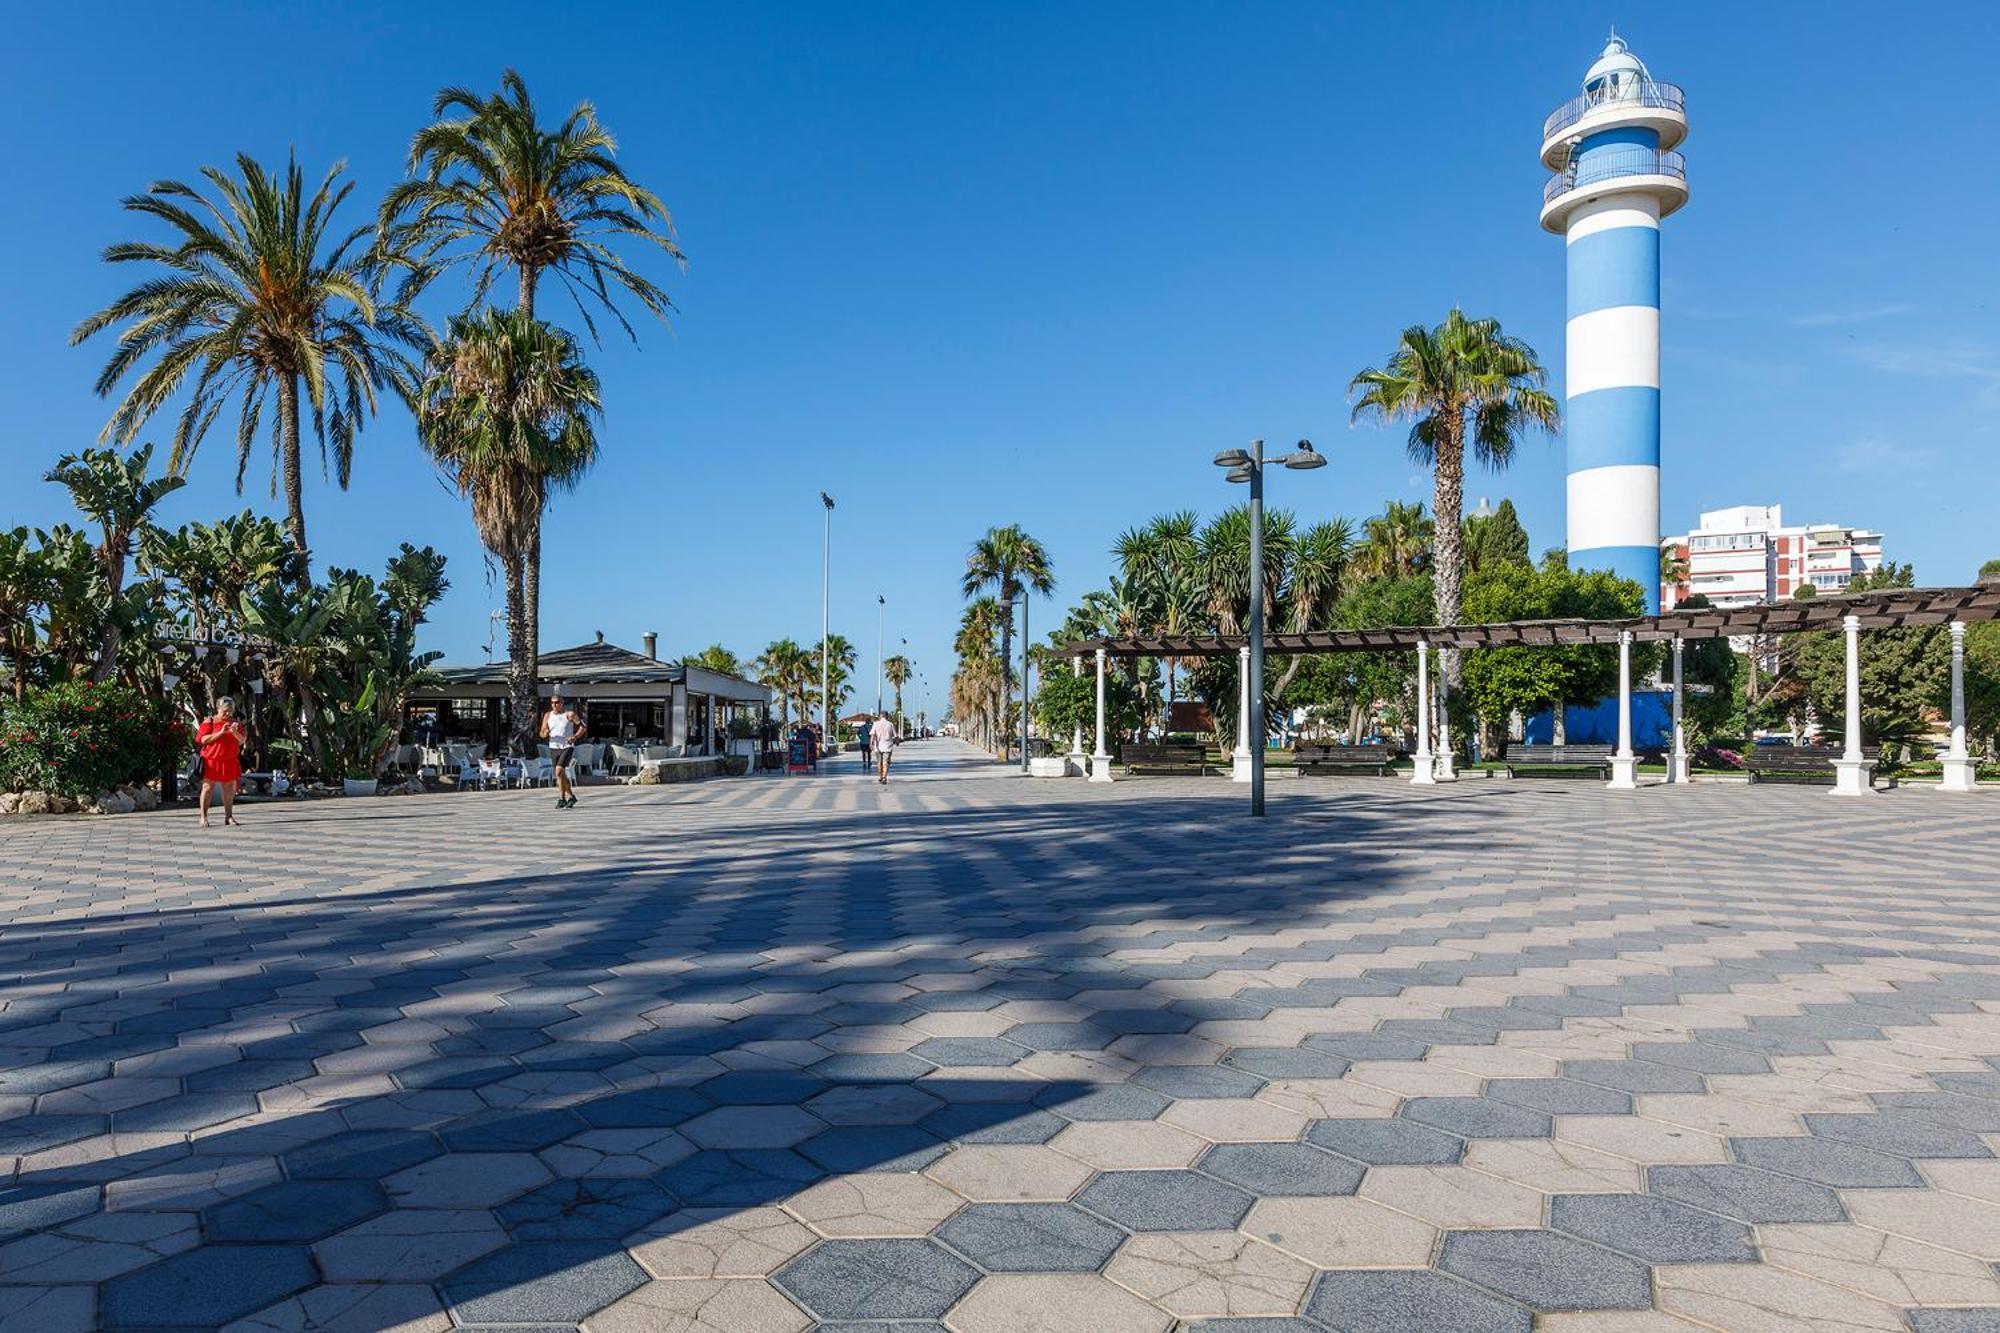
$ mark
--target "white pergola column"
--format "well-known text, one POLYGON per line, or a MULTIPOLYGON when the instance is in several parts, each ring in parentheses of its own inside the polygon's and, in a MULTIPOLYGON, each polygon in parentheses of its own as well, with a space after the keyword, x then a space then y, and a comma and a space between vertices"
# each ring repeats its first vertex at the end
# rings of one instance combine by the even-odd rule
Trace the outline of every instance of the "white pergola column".
POLYGON ((1239 649, 1239 674, 1240 692, 1238 739, 1232 755, 1232 782, 1249 783, 1252 777, 1251 768, 1250 735, 1253 728, 1251 713, 1251 687, 1249 661, 1249 648, 1247 643, 1239 649))
POLYGON ((1612 760, 1612 770, 1608 786, 1615 789, 1634 789, 1637 785, 1636 779, 1637 759, 1632 748, 1631 721, 1631 630, 1619 632, 1618 745, 1612 760))
POLYGON ((1843 758, 1833 761, 1836 772, 1834 794, 1845 796, 1872 795, 1872 762, 1863 757, 1861 715, 1861 695, 1859 679, 1859 617, 1851 614, 1843 618, 1845 638, 1845 714, 1843 719, 1844 743, 1843 758))
POLYGON ((1950 743, 1943 765, 1942 790, 1957 792, 1970 792, 1976 790, 1976 763, 1969 758, 1966 718, 1964 682, 1964 661, 1967 626, 1962 622, 1953 621, 1949 626, 1951 649, 1950 743))
POLYGON ((1433 785, 1436 781, 1430 733, 1430 692, 1428 662, 1429 643, 1421 639, 1417 646, 1417 686, 1416 690, 1417 712, 1416 725, 1417 747, 1413 757, 1414 772, 1411 780, 1414 785, 1433 785))
POLYGON ((1095 713, 1095 751, 1091 758, 1089 780, 1093 782, 1112 782, 1111 761, 1106 746, 1106 650, 1100 646, 1095 652, 1096 684, 1095 713))
POLYGON ((1689 782, 1689 757, 1686 749, 1683 716, 1683 670, 1684 640, 1680 634, 1675 634, 1672 644, 1672 749, 1669 757, 1667 779, 1669 783, 1682 784, 1689 782))
POLYGON ((1456 782, 1455 757, 1449 725, 1450 673, 1446 665, 1446 649, 1440 649, 1435 711, 1436 715, 1437 748, 1434 760, 1434 775, 1436 782, 1456 782))
MULTIPOLYGON (((1073 730, 1072 745, 1068 758, 1068 765, 1071 772, 1080 775, 1087 774, 1088 770, 1087 758, 1084 749, 1084 731, 1079 717, 1073 730)), ((1081 654, 1072 657, 1073 677, 1081 678, 1083 671, 1081 654)))

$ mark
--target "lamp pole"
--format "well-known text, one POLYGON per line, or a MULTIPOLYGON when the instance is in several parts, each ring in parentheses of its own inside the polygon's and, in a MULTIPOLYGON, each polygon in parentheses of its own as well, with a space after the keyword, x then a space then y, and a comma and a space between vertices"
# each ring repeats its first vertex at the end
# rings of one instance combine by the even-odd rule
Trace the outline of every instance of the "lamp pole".
MULTIPOLYGON (((1263 439, 1252 440, 1250 451, 1235 449, 1222 451, 1214 459, 1216 465, 1230 468, 1226 480, 1250 484, 1249 519, 1250 526, 1248 684, 1247 695, 1252 704, 1241 724, 1254 728, 1249 740, 1252 818, 1265 816, 1265 734, 1266 702, 1264 660, 1263 480, 1266 464, 1263 439)), ((1317 453, 1310 441, 1301 439, 1293 452, 1268 460, 1294 470, 1310 470, 1325 466, 1325 458, 1317 453)))
POLYGON ((830 595, 830 522, 836 501, 823 490, 820 495, 825 510, 825 523, 823 545, 821 680, 822 690, 822 746, 833 737, 830 714, 829 619, 830 595))
POLYGON ((878 683, 876 712, 878 716, 882 713, 883 699, 884 667, 883 647, 884 641, 884 623, 886 598, 878 593, 878 650, 877 654, 878 672, 878 683))
POLYGON ((1029 604, 1033 590, 1024 586, 1021 595, 1021 668, 1022 680, 1020 736, 1022 751, 1020 768, 1023 774, 1029 773, 1029 742, 1031 683, 1030 671, 1031 667, 1029 631, 1029 604))

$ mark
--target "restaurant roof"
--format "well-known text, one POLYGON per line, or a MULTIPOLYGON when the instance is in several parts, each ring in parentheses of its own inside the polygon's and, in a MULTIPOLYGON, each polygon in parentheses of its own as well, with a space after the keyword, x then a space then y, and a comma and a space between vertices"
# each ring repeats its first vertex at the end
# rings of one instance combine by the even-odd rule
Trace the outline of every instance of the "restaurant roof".
MULTIPOLYGON (((601 640, 539 654, 537 680, 581 688, 612 685, 689 684, 690 669, 683 663, 656 659, 601 640)), ((429 693, 448 693, 452 687, 503 685, 507 681, 509 665, 504 661, 438 669, 441 687, 429 693)), ((768 687, 732 674, 694 667, 696 693, 719 693, 733 699, 768 699, 768 687)))
MULTIPOLYGON (((1683 608, 1653 616, 1611 620, 1574 619, 1266 634, 1264 650, 1275 656, 1319 653, 1409 651, 1424 643, 1434 648, 1549 646, 1617 642, 1620 632, 1629 630, 1640 640, 1731 637, 1840 628, 1844 616, 1855 615, 1863 629, 1878 629, 2000 619, 2000 583, 1990 582, 1968 587, 1889 589, 1736 607, 1683 608)), ((1172 636, 1156 635, 1079 639, 1055 650, 1062 655, 1090 654, 1102 647, 1109 657, 1206 657, 1234 655, 1248 641, 1245 636, 1172 636)))

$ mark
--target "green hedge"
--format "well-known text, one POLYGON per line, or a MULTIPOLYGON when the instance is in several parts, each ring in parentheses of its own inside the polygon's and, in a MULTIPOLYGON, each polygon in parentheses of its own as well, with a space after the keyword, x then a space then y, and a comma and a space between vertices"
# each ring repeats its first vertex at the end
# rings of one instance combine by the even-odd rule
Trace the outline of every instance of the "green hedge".
POLYGON ((79 681, 50 686, 0 708, 0 791, 44 790, 73 798, 90 798, 122 784, 147 782, 157 776, 165 762, 178 760, 190 745, 186 725, 164 718, 136 692, 120 686, 79 681))

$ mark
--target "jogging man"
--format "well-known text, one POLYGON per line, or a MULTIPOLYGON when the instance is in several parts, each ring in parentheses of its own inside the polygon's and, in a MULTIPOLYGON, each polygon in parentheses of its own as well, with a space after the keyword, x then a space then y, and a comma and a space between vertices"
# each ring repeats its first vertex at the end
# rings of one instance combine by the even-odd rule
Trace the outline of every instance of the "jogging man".
POLYGON ((539 735, 548 742, 558 792, 557 809, 573 808, 577 803, 570 770, 575 746, 583 732, 583 722, 567 705, 559 692, 551 696, 549 710, 542 716, 539 735))

